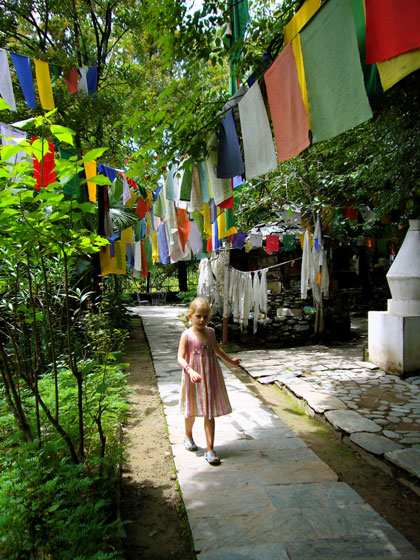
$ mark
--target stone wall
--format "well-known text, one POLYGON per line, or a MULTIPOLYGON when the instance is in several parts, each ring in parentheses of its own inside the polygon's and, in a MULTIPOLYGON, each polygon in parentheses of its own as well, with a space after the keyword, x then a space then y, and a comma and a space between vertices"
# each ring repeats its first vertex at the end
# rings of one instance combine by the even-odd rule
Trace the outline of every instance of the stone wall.
MULTIPOLYGON (((333 292, 328 300, 324 300, 324 319, 325 329, 321 335, 315 335, 314 331, 316 315, 312 307, 312 297, 302 300, 300 296, 300 289, 285 289, 280 293, 268 293, 268 319, 259 320, 257 334, 253 334, 252 320, 249 321, 247 330, 241 332, 239 325, 229 320, 228 338, 230 342, 235 342, 251 347, 258 348, 263 346, 275 348, 299 346, 318 342, 336 340, 344 340, 350 338, 350 314, 343 307, 339 292, 333 292)), ((220 341, 222 335, 222 319, 218 316, 213 316, 211 325, 215 328, 217 337, 220 341)))

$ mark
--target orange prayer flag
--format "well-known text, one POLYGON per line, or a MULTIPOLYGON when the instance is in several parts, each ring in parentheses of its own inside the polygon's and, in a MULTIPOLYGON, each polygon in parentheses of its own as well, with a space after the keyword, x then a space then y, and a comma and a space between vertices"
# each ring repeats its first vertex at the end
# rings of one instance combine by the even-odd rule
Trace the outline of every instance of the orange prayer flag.
POLYGON ((191 223, 188 217, 187 211, 184 209, 178 209, 176 213, 177 213, 177 219, 179 236, 182 248, 183 251, 184 249, 190 233, 191 227, 191 223))

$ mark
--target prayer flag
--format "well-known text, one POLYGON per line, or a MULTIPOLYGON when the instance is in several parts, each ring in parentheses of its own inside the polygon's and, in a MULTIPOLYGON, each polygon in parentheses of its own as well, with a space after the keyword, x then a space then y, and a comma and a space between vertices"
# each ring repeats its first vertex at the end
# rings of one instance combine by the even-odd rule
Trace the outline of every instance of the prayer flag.
POLYGON ((191 228, 191 223, 188 217, 187 211, 184 209, 178 209, 176 212, 177 218, 179 237, 183 251, 185 250, 185 246, 188 240, 191 228))
POLYGON ((385 91, 392 87, 396 83, 411 73, 420 68, 420 48, 412 51, 402 54, 385 61, 376 63, 379 74, 383 90, 385 91))
POLYGON ((366 0, 366 63, 380 62, 394 57, 405 52, 420 48, 420 0, 366 0))
POLYGON ((203 240, 201 236, 197 222, 193 221, 192 223, 191 221, 191 228, 188 240, 191 247, 192 251, 195 255, 202 251, 203 245, 203 240))
POLYGON ((251 233, 249 236, 249 242, 252 246, 257 248, 262 247, 262 234, 260 233, 251 233))
POLYGON ((151 232, 150 236, 152 247, 152 262, 154 265, 159 258, 159 255, 157 234, 157 230, 155 230, 151 232))
POLYGON ((121 241, 125 243, 132 243, 133 241, 133 233, 134 235, 133 229, 132 227, 128 227, 121 231, 121 241))
POLYGON ((148 274, 148 265, 146 252, 145 247, 143 239, 141 242, 140 240, 141 254, 141 277, 143 278, 147 278, 148 274))
POLYGON ((180 200, 180 186, 179 179, 177 175, 178 171, 178 166, 175 164, 170 164, 168 167, 168 172, 166 182, 166 199, 173 201, 176 203, 180 200))
POLYGON ((30 65, 30 61, 28 57, 10 52, 10 55, 15 68, 18 79, 27 104, 28 108, 35 108, 35 97, 32 72, 30 65))
POLYGON ((160 262, 163 264, 170 264, 169 250, 165 222, 162 222, 159 226, 157 230, 157 234, 158 248, 160 262))
POLYGON ((9 66, 8 62, 7 51, 4 49, 0 49, 0 94, 4 101, 10 106, 13 111, 16 111, 16 107, 9 66))
POLYGON ((197 161, 197 167, 200 185, 201 197, 203 204, 208 203, 210 199, 209 190, 208 179, 207 166, 206 161, 197 161))
POLYGON ((233 190, 229 179, 218 178, 217 174, 218 164, 218 139, 216 134, 212 133, 208 139, 207 144, 208 153, 207 160, 207 172, 215 204, 218 205, 225 200, 229 198, 233 195, 233 190))
POLYGON ((95 160, 92 160, 88 162, 84 162, 85 173, 87 181, 88 193, 90 202, 96 202, 97 184, 88 180, 96 176, 97 172, 97 164, 95 160))
POLYGON ((219 124, 218 164, 217 171, 217 178, 231 178, 235 176, 240 175, 245 171, 239 144, 234 116, 234 110, 230 109, 219 124))
POLYGON ((246 233, 239 232, 235 234, 234 234, 232 238, 232 247, 234 248, 238 248, 240 249, 244 247, 245 243, 246 233))
POLYGON ((273 252, 278 252, 279 250, 279 236, 277 235, 267 235, 266 240, 266 252, 270 253, 273 252))
MULTIPOLYGON (((80 197, 80 186, 79 177, 77 173, 70 179, 67 177, 60 177, 60 183, 64 183, 63 189, 65 194, 69 196, 75 196, 80 197)), ((75 154, 67 151, 60 147, 60 155, 61 159, 70 160, 75 154)))
POLYGON ((366 32, 365 13, 364 0, 350 0, 354 18, 358 44, 360 59, 364 76, 365 87, 368 95, 373 96, 380 94, 382 90, 379 80, 378 71, 376 64, 366 64, 366 32))
POLYGON ((110 247, 109 245, 100 250, 100 259, 101 275, 106 276, 110 274, 126 274, 125 246, 125 243, 124 246, 119 248, 119 252, 124 257, 120 259, 121 268, 117 266, 117 258, 115 257, 111 258, 110 253, 110 247))
POLYGON ((321 0, 307 0, 284 28, 284 45, 286 45, 294 39, 301 30, 313 16, 321 6, 321 0))
POLYGON ((298 76, 300 87, 302 94, 302 98, 305 108, 307 116, 308 125, 308 129, 311 129, 311 122, 307 88, 304 67, 302 53, 300 35, 297 35, 292 41, 292 46, 295 59, 298 76))
POLYGON ((277 151, 277 159, 279 163, 296 156, 310 145, 308 130, 308 120, 299 83, 297 70, 292 45, 288 44, 264 74, 273 125, 277 151))
POLYGON ((78 91, 82 91, 87 94, 88 94, 87 74, 88 68, 89 67, 79 67, 78 70, 79 79, 78 84, 78 91))
POLYGON ((248 91, 238 104, 241 124, 244 152, 246 178, 251 179, 265 174, 277 168, 277 160, 270 126, 264 102, 258 82, 256 82, 248 91))
MULTIPOLYGON (((33 158, 34 175, 36 182, 35 189, 40 190, 41 186, 45 187, 52 183, 56 181, 55 169, 54 150, 54 146, 52 143, 48 143, 48 152, 43 154, 42 159, 38 160, 34 153, 33 158)), ((38 138, 33 138, 31 142, 33 144, 38 138)))
POLYGON ((183 164, 183 171, 184 171, 181 183, 180 200, 189 201, 191 197, 192 181, 192 167, 193 163, 192 160, 189 160, 183 164))
POLYGON ((247 0, 228 0, 227 8, 230 15, 228 39, 230 48, 229 57, 230 74, 229 79, 229 90, 231 94, 235 93, 238 88, 238 80, 236 67, 241 57, 242 43, 246 28, 249 19, 248 4, 247 0))
POLYGON ((103 164, 100 164, 97 171, 107 177, 111 182, 112 183, 115 181, 117 173, 116 169, 113 168, 103 164))
POLYGON ((314 143, 334 137, 371 118, 372 113, 365 90, 358 48, 353 14, 349 3, 338 0, 330 0, 322 8, 301 33, 301 41, 310 109, 314 143))
POLYGON ((211 216, 210 207, 209 203, 207 203, 203 205, 203 222, 204 236, 207 238, 211 238, 212 231, 211 230, 211 216))
POLYGON ((34 60, 35 66, 36 78, 37 82, 38 90, 41 106, 45 110, 50 111, 55 108, 52 87, 51 83, 49 67, 48 63, 40 60, 34 60))
POLYGON ((90 66, 87 72, 87 76, 86 77, 88 93, 90 95, 94 95, 92 94, 96 93, 97 87, 97 66, 90 66))
POLYGON ((142 220, 145 216, 147 211, 147 206, 145 202, 142 198, 139 198, 135 212, 137 216, 138 215, 142 220))
MULTIPOLYGON (((15 146, 26 140, 26 132, 14 128, 8 125, 1 123, 0 126, 0 131, 2 136, 1 141, 3 146, 10 145, 15 146)), ((19 163, 23 159, 29 159, 29 156, 22 150, 20 150, 16 153, 15 153, 7 159, 7 163, 14 164, 19 163)))
POLYGON ((73 67, 69 72, 65 73, 64 77, 67 85, 68 90, 71 94, 75 94, 78 90, 78 75, 77 68, 73 67))

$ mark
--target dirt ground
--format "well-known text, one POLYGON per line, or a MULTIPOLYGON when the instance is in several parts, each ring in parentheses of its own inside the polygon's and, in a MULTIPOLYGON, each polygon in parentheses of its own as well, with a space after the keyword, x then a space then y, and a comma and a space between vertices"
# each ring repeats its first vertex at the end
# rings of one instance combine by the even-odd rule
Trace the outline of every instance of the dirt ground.
MULTIPOLYGON (((179 491, 162 408, 151 358, 140 320, 133 318, 133 330, 126 349, 126 359, 130 364, 130 387, 132 391, 129 400, 132 405, 129 423, 124 427, 124 440, 127 445, 126 460, 123 471, 121 495, 121 511, 123 519, 127 521, 124 547, 126 560, 151 560, 168 558, 190 560, 196 558, 184 506, 179 491)), ((377 467, 366 462, 357 451, 349 448, 327 427, 310 417, 289 397, 273 386, 261 386, 239 368, 234 368, 234 373, 257 395, 323 460, 338 474, 339 479, 349 484, 377 511, 393 526, 401 532, 420 552, 420 533, 418 529, 418 513, 420 509, 420 497, 409 489, 377 467)))

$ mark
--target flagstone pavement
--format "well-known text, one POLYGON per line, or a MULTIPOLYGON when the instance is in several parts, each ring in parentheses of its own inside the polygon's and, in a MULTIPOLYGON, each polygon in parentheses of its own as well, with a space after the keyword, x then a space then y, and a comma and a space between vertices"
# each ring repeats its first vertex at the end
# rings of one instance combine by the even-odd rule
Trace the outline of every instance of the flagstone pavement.
MULTIPOLYGON (((180 369, 176 360, 178 342, 184 327, 178 317, 186 308, 173 306, 140 306, 128 309, 132 313, 141 316, 151 351, 167 424, 180 488, 185 505, 198 558, 205 560, 225 560, 248 559, 270 560, 387 559, 420 560, 420 553, 346 484, 338 481, 337 475, 227 368, 222 366, 233 409, 233 414, 216 419, 216 449, 223 462, 218 468, 208 465, 204 459, 205 441, 202 420, 197 419, 194 437, 199 448, 197 452, 187 452, 183 446, 183 420, 178 411, 178 398, 180 386, 180 369)), ((420 425, 418 394, 420 385, 391 378, 353 356, 346 354, 333 358, 326 347, 317 346, 303 352, 299 349, 290 350, 243 352, 244 368, 254 377, 266 382, 270 376, 282 377, 269 381, 283 384, 323 411, 337 429, 345 431, 359 443, 360 435, 384 438, 397 446, 382 452, 390 454, 407 450, 412 453, 417 451, 413 438, 420 425), (382 390, 398 387, 397 393, 390 398, 376 390, 380 384, 382 390), (309 356, 310 370, 300 359, 305 352, 309 356), (373 415, 371 405, 377 405, 376 398, 382 415, 373 415), (408 417, 414 421, 405 425, 404 420, 408 417)), ((415 470, 416 460, 411 458, 415 470)))

